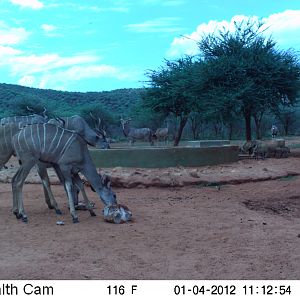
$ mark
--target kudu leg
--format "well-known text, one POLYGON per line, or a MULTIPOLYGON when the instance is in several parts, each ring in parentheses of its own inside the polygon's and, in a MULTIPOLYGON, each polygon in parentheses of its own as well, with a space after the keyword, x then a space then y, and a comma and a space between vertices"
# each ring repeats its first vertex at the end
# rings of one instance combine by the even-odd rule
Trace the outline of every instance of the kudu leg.
POLYGON ((86 194, 84 187, 84 185, 81 179, 78 174, 74 175, 73 174, 73 178, 74 186, 75 184, 80 191, 81 191, 83 198, 85 206, 89 211, 91 216, 96 216, 96 215, 93 209, 93 206, 89 200, 86 194))
POLYGON ((56 213, 56 214, 61 215, 62 213, 60 209, 59 210, 58 205, 55 199, 50 186, 50 182, 46 167, 40 164, 38 164, 38 173, 42 181, 43 186, 45 195, 45 199, 47 204, 50 209, 54 208, 56 213))
POLYGON ((72 216, 73 223, 78 223, 79 221, 75 208, 74 201, 74 187, 71 179, 66 179, 65 182, 65 187, 67 192, 69 204, 71 216, 72 216))
POLYGON ((63 168, 65 169, 60 169, 61 173, 61 174, 64 178, 64 184, 65 188, 68 198, 69 205, 70 209, 70 212, 72 217, 73 223, 78 223, 79 221, 78 217, 76 212, 74 203, 75 199, 74 192, 75 194, 74 187, 74 186, 72 178, 71 169, 67 168, 63 168))
POLYGON ((54 208, 51 203, 50 198, 48 194, 48 192, 43 183, 42 185, 45 199, 45 201, 49 209, 53 209, 54 208))
POLYGON ((21 218, 23 222, 27 222, 28 220, 27 216, 25 212, 23 201, 23 196, 22 191, 24 182, 30 171, 36 162, 31 160, 22 164, 15 175, 14 176, 12 180, 13 202, 13 212, 19 220, 21 218))

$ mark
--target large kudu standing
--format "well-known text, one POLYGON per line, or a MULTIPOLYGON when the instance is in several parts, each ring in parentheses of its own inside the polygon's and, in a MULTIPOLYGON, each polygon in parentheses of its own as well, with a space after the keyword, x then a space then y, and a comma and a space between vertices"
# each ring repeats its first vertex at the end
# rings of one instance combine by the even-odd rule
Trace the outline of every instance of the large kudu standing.
MULTIPOLYGON (((14 152, 11 143, 12 137, 16 134, 26 125, 34 124, 39 122, 44 123, 45 119, 39 119, 34 115, 32 116, 22 116, 10 117, 10 119, 10 123, 0 126, 0 167, 3 167, 13 154, 14 152), (22 120, 18 123, 14 122, 16 120, 22 120)), ((80 133, 84 139, 92 145, 102 147, 107 144, 105 137, 102 136, 100 132, 98 134, 92 130, 84 120, 84 119, 78 116, 64 118, 64 126, 73 131, 80 133)), ((50 164, 39 162, 37 166, 38 173, 42 181, 46 202, 49 208, 54 208, 57 214, 61 214, 56 201, 50 187, 50 181, 46 169, 53 166, 50 164)), ((81 190, 85 203, 89 202, 85 193, 83 184, 79 176, 75 174, 73 177, 73 183, 76 187, 77 191, 81 190)), ((60 173, 59 168, 54 169, 62 184, 64 179, 60 173)), ((48 122, 53 122, 61 126, 62 121, 57 121, 53 119, 48 122)), ((75 205, 78 205, 78 200, 77 193, 75 193, 75 205)), ((6 117, 7 123, 9 119, 6 117)))
POLYGON ((78 222, 78 218, 74 206, 74 190, 72 176, 80 172, 86 177, 105 205, 117 204, 115 193, 111 190, 110 183, 105 176, 98 174, 89 153, 86 141, 79 135, 71 131, 52 124, 36 124, 27 126, 14 136, 12 141, 15 152, 21 164, 19 169, 13 178, 12 182, 13 194, 13 212, 27 222, 27 217, 25 213, 23 202, 22 193, 23 184, 32 167, 40 161, 53 164, 54 167, 59 169, 64 179, 64 183, 68 198, 70 208, 70 212, 74 223, 78 222))
POLYGON ((138 128, 130 127, 129 124, 131 120, 132 119, 123 120, 122 118, 120 119, 124 136, 129 140, 130 145, 133 145, 136 140, 149 141, 150 145, 151 145, 155 144, 153 143, 152 132, 150 128, 138 128))
MULTIPOLYGON (((66 129, 74 131, 78 134, 91 146, 103 149, 107 149, 110 148, 108 142, 106 138, 106 133, 101 127, 97 127, 93 130, 81 116, 76 115, 69 117, 57 117, 59 118, 49 120, 48 123, 56 125, 66 129)), ((76 180, 74 182, 75 185, 81 192, 85 203, 89 203, 87 196, 84 189, 84 185, 78 176, 74 176, 76 180)), ((78 204, 78 196, 75 192, 75 206, 79 205, 78 204)), ((63 179, 58 172, 58 176, 63 184, 63 179)), ((98 123, 100 122, 99 126, 100 126, 101 122, 99 118, 98 123)))

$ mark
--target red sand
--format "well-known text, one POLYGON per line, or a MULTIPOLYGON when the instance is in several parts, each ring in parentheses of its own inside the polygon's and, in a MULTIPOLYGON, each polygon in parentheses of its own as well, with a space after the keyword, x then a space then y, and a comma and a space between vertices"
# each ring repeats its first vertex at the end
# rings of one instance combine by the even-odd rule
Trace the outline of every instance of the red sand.
MULTIPOLYGON (((221 186, 220 190, 214 187, 188 186, 177 188, 135 188, 131 189, 115 188, 120 203, 126 205, 132 210, 134 219, 133 223, 117 225, 105 222, 102 216, 103 205, 92 191, 88 190, 89 198, 96 203, 97 217, 90 217, 87 211, 78 211, 80 223, 72 225, 65 193, 61 186, 53 186, 53 190, 64 215, 58 216, 46 206, 43 198, 42 187, 38 184, 27 184, 24 188, 24 201, 29 223, 25 224, 15 218, 10 211, 12 205, 11 184, 0 183, 0 279, 300 279, 300 176, 291 178, 221 186), (64 220, 65 226, 56 225, 57 220, 64 220)), ((294 159, 293 165, 298 164, 300 172, 300 159, 290 158, 276 161, 285 169, 289 160, 294 159)), ((260 164, 253 160, 253 168, 260 164)), ((271 164, 273 160, 266 160, 271 164)))

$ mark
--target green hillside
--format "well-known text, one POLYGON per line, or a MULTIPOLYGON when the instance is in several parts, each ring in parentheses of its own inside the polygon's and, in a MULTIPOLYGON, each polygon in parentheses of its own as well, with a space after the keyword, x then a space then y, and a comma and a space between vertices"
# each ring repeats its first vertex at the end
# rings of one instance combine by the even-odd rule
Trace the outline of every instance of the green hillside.
POLYGON ((20 104, 23 103, 48 107, 47 108, 53 115, 73 115, 88 106, 96 105, 105 110, 115 115, 125 115, 140 101, 142 89, 121 89, 110 91, 80 93, 82 92, 67 92, 51 90, 31 88, 18 85, 6 84, 0 83, 0 105, 1 109, 0 113, 0 117, 16 114, 20 109, 20 104))

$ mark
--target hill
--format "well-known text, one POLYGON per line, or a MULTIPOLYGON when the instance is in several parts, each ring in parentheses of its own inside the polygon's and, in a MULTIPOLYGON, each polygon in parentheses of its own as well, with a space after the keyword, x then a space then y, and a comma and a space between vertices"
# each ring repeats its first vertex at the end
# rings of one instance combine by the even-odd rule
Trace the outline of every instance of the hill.
POLYGON ((80 92, 68 92, 45 89, 41 89, 33 88, 17 85, 0 83, 0 117, 11 115, 14 115, 19 104, 23 102, 42 105, 48 108, 53 114, 60 115, 72 115, 76 114, 85 107, 91 105, 96 105, 103 109, 104 109, 115 115, 126 115, 141 99, 141 91, 144 89, 120 89, 111 91, 95 92, 88 92, 84 93, 80 92))

